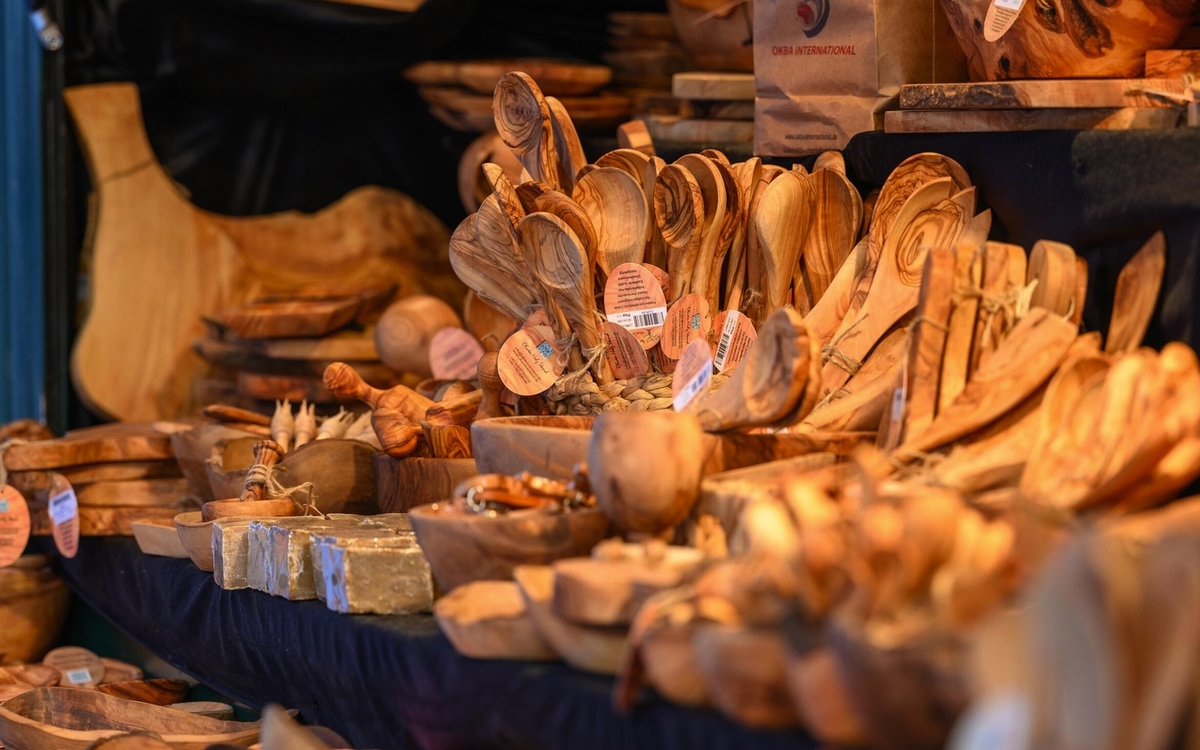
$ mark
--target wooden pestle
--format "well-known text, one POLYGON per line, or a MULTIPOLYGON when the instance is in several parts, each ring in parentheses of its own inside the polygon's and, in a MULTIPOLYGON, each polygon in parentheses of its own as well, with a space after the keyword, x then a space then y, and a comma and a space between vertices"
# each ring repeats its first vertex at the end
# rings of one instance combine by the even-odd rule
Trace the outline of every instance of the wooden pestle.
POLYGON ((369 386, 354 369, 345 363, 335 362, 328 366, 324 374, 324 383, 334 395, 344 398, 356 398, 371 407, 373 411, 371 422, 382 447, 388 455, 398 458, 409 456, 418 449, 422 436, 420 424, 433 402, 402 385, 383 391, 369 386))
MULTIPOLYGON (((263 466, 270 470, 281 460, 283 453, 282 446, 273 440, 267 439, 257 442, 254 446, 255 466, 263 466)), ((265 476, 261 479, 256 478, 253 466, 248 473, 239 502, 260 501, 265 500, 266 483, 265 476)))
POLYGON ((484 354, 479 361, 477 369, 482 397, 475 420, 504 416, 500 399, 503 383, 498 373, 498 364, 499 356, 498 352, 490 352, 484 354))

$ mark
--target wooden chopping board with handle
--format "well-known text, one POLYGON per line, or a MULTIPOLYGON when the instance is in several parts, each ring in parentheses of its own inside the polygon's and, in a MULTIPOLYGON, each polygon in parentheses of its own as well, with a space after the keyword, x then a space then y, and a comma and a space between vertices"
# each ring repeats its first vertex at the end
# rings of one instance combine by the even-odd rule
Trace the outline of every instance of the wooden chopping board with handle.
POLYGON ((446 264, 447 230, 432 214, 403 194, 375 186, 360 187, 314 215, 291 212, 256 217, 234 218, 201 211, 184 198, 154 156, 144 131, 137 88, 128 82, 72 87, 64 95, 79 131, 98 200, 89 222, 89 312, 73 350, 72 375, 80 396, 91 409, 117 419, 147 421, 175 416, 190 411, 192 384, 202 365, 189 344, 204 333, 201 316, 215 316, 246 301, 268 295, 294 295, 309 287, 373 287, 388 282, 399 284, 399 297, 422 291, 456 300, 462 288, 446 264))

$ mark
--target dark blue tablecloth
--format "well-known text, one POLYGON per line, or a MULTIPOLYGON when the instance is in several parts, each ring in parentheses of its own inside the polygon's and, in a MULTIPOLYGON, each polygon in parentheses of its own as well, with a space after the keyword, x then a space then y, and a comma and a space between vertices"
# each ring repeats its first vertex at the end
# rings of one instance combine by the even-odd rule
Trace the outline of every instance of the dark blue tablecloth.
POLYGON ((75 592, 122 630, 178 668, 235 699, 256 707, 272 701, 300 710, 305 720, 334 728, 358 748, 636 748, 673 749, 814 748, 815 744, 802 733, 750 732, 712 712, 677 708, 651 695, 630 714, 616 713, 611 704, 612 680, 576 671, 562 664, 477 661, 458 656, 430 616, 384 617, 339 615, 317 602, 291 602, 253 591, 224 592, 188 561, 142 555, 130 538, 84 538, 77 558, 61 561, 61 572, 75 592))

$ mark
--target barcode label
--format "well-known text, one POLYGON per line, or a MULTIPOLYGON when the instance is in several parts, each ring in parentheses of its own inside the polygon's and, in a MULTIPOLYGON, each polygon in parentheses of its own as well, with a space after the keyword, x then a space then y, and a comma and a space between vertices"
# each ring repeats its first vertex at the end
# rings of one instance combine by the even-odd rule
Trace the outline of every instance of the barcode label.
POLYGON ((712 375, 711 367, 706 367, 700 371, 700 373, 684 386, 684 388, 673 398, 673 406, 676 411, 684 411, 694 398, 707 387, 711 380, 712 375))
POLYGON ((629 330, 641 330, 661 327, 665 322, 667 311, 667 307, 658 307, 632 311, 616 312, 609 316, 609 320, 629 330))
POLYGON ((724 371, 726 359, 728 355, 729 346, 737 329, 740 315, 738 311, 729 311, 726 316, 720 337, 715 358, 714 363, 718 371, 724 371))
POLYGON ((83 668, 84 669, 70 670, 65 673, 68 682, 73 685, 85 684, 91 682, 93 678, 90 670, 83 668))
POLYGON ((49 504, 49 513, 52 520, 55 525, 61 525, 76 517, 78 508, 76 497, 72 489, 67 490, 51 498, 49 504))
POLYGON ((0 513, 9 513, 9 500, 0 500, 0 513))

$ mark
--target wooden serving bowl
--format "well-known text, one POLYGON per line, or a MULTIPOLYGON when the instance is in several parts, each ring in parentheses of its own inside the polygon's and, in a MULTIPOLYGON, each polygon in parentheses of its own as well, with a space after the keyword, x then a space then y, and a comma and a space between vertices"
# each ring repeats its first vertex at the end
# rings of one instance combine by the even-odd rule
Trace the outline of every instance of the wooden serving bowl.
POLYGON ((221 518, 271 518, 295 516, 299 510, 295 501, 289 498, 241 501, 238 497, 209 502, 204 505, 201 512, 202 521, 211 521, 221 518))
POLYGON ((552 660, 558 656, 545 642, 534 627, 517 584, 511 581, 477 581, 459 587, 453 592, 439 599, 434 606, 434 613, 440 628, 460 655, 477 659, 552 660))
POLYGON ((726 4, 722 2, 699 2, 695 0, 667 0, 667 7, 679 41, 697 67, 703 70, 754 72, 753 46, 748 43, 752 36, 753 0, 748 1, 727 14, 695 23, 711 9, 726 4))
POLYGON ((251 433, 223 424, 199 424, 191 429, 178 431, 171 434, 172 451, 183 475, 187 479, 189 487, 202 503, 228 495, 214 495, 210 483, 207 463, 216 444, 221 441, 242 438, 254 438, 251 433))
POLYGON ((377 501, 380 511, 386 513, 408 513, 412 508, 441 501, 452 496, 456 486, 480 473, 474 459, 448 459, 413 457, 399 459, 380 453, 372 457, 377 501))
POLYGON ((563 513, 550 513, 539 510, 519 510, 493 517, 455 509, 444 502, 411 509, 409 516, 419 544, 439 585, 448 592, 460 585, 479 580, 511 580, 515 566, 526 564, 546 565, 560 559, 585 555, 608 534, 609 521, 597 508, 563 513))
POLYGON ((1046 23, 1038 19, 1040 3, 1027 2, 1011 28, 995 42, 987 42, 983 31, 991 0, 941 0, 952 29, 968 59, 970 78, 975 81, 1029 78, 1089 78, 1102 77, 1135 78, 1144 75, 1145 53, 1149 50, 1170 49, 1196 20, 1200 2, 1191 0, 1166 4, 1156 0, 1126 0, 1120 3, 1075 2, 1075 11, 1085 17, 1076 20, 1068 16, 1063 2, 1046 6, 1056 10, 1053 23, 1046 23))
POLYGON ((175 527, 181 543, 192 561, 200 570, 212 573, 214 565, 212 546, 212 521, 203 520, 201 511, 189 511, 177 515, 174 520, 175 527))
POLYGON ((215 743, 247 748, 259 738, 259 723, 223 721, 172 709, 114 697, 97 691, 54 687, 45 687, 28 691, 0 705, 0 735, 10 750, 86 750, 109 738, 132 732, 144 732, 156 734, 166 746, 179 750, 204 750, 215 743))
POLYGON ((560 480, 571 480, 575 464, 586 461, 594 417, 564 416, 523 416, 486 419, 474 422, 471 428, 472 447, 478 470, 481 474, 495 473, 513 476, 527 470, 535 475, 560 480))
POLYGON ((562 659, 575 668, 601 674, 614 675, 618 671, 627 638, 627 629, 621 628, 580 626, 563 619, 553 611, 554 572, 550 566, 522 565, 514 570, 513 575, 524 599, 528 615, 540 636, 562 659))
POLYGON ((0 569, 0 650, 7 658, 22 662, 32 662, 40 659, 59 636, 66 619, 69 593, 63 581, 53 574, 43 555, 28 555, 17 560, 10 568, 0 569))

